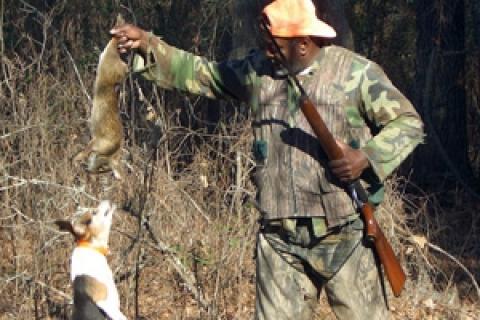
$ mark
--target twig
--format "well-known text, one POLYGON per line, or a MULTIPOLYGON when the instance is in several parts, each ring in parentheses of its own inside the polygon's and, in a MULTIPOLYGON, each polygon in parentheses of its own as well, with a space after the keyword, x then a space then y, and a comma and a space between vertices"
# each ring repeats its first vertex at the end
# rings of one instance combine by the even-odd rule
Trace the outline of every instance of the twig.
POLYGON ((91 96, 89 95, 87 90, 84 84, 79 71, 73 58, 66 46, 64 42, 62 42, 62 47, 67 55, 72 64, 74 71, 81 86, 83 93, 84 93, 88 100, 90 105, 94 104, 93 103, 91 96))
POLYGON ((67 186, 52 182, 33 178, 34 179, 27 179, 8 175, 4 177, 8 180, 12 180, 18 182, 12 185, 0 188, 0 192, 11 188, 18 187, 24 185, 30 184, 35 185, 42 185, 51 186, 62 189, 66 190, 71 191, 75 194, 82 194, 91 200, 99 201, 97 198, 89 194, 84 190, 84 186, 77 188, 67 186))
MULTIPOLYGON (((36 280, 34 277, 24 273, 22 273, 17 276, 28 282, 32 282, 46 289, 69 301, 72 301, 72 297, 64 292, 60 290, 48 285, 40 280, 36 280)), ((8 279, 4 279, 4 281, 8 282, 10 280, 8 279)))
POLYGON ((452 260, 470 277, 471 281, 477 292, 478 297, 480 300, 480 288, 475 278, 472 274, 460 261, 450 254, 441 248, 435 245, 428 242, 425 245, 432 249, 443 254, 452 260))
MULTIPOLYGON (((195 278, 191 271, 186 267, 176 255, 176 251, 171 249, 171 246, 165 243, 157 237, 151 227, 148 219, 142 219, 142 224, 149 236, 153 243, 150 242, 145 239, 141 242, 153 249, 157 250, 163 254, 167 254, 167 262, 172 265, 175 270, 182 279, 184 284, 198 302, 200 306, 206 310, 209 310, 209 303, 205 299, 202 293, 195 284, 196 282, 195 278)), ((139 235, 133 236, 126 233, 120 230, 115 230, 131 239, 133 244, 139 241, 139 235)), ((137 216, 137 218, 141 218, 137 216)))
POLYGON ((196 281, 194 276, 189 269, 184 266, 180 259, 175 256, 174 251, 170 249, 170 246, 166 244, 157 238, 150 226, 150 225, 147 221, 145 225, 152 241, 156 244, 146 243, 151 247, 162 253, 169 253, 168 260, 167 260, 174 268, 183 280, 189 291, 193 294, 195 298, 198 302, 205 310, 209 310, 209 304, 204 298, 202 293, 199 289, 195 284, 196 281))
POLYGON ((29 130, 33 128, 42 126, 45 124, 34 124, 36 125, 32 125, 24 127, 21 129, 5 134, 1 136, 0 135, 0 140, 3 139, 5 139, 13 135, 29 130))
MULTIPOLYGON (((416 245, 420 248, 428 247, 438 252, 443 254, 449 258, 457 264, 470 278, 480 300, 480 288, 475 278, 469 270, 455 257, 438 246, 431 243, 424 237, 420 237, 420 240, 414 236, 412 236, 405 238, 411 243, 416 245)), ((429 265, 428 258, 424 257, 424 258, 429 265)), ((430 265, 430 269, 434 267, 430 265)))
POLYGON ((135 266, 135 286, 134 290, 135 294, 134 300, 135 310, 135 319, 138 319, 140 315, 140 275, 142 270, 144 266, 143 264, 145 257, 144 251, 144 247, 140 245, 136 259, 135 266))
POLYGON ((204 212, 201 208, 195 201, 186 191, 179 187, 178 190, 186 197, 205 219, 209 224, 211 222, 210 219, 204 212))
MULTIPOLYGON (((249 169, 245 164, 246 171, 244 172, 241 159, 242 153, 236 151, 236 172, 235 185, 233 188, 233 194, 231 203, 230 208, 231 213, 235 205, 238 215, 240 213, 241 201, 241 197, 242 193, 246 194, 250 197, 252 196, 251 192, 243 187, 246 183, 247 179, 249 178, 254 167, 251 165, 249 169)), ((251 161, 248 156, 243 155, 247 161, 251 161)), ((230 192, 229 190, 225 193, 225 197, 230 192)))
POLYGON ((11 189, 17 188, 24 185, 28 183, 27 181, 21 181, 23 182, 13 184, 5 187, 0 187, 0 191, 5 191, 11 189))
POLYGON ((235 187, 235 193, 232 202, 234 202, 235 208, 238 214, 240 214, 240 189, 242 185, 243 181, 242 176, 242 162, 241 155, 239 151, 237 151, 236 154, 236 166, 235 187))
POLYGON ((3 32, 4 18, 4 11, 5 7, 4 0, 1 0, 0 3, 0 57, 3 57, 4 55, 4 36, 3 32))
MULTIPOLYGON (((64 41, 61 41, 61 45, 68 57, 71 62, 78 80, 84 93, 88 100, 90 105, 92 104, 92 99, 87 90, 81 77, 75 62, 66 45, 64 41)), ((27 7, 36 13, 44 22, 48 20, 47 19, 43 13, 41 12, 35 7, 28 3, 23 0, 20 1, 27 7)), ((61 35, 61 34, 57 29, 52 26, 50 26, 56 34, 61 35)))

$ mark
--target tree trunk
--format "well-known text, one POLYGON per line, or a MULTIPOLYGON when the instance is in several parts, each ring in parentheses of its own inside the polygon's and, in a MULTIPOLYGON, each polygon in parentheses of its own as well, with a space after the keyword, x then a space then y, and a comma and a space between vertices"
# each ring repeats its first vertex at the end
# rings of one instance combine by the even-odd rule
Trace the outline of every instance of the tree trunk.
POLYGON ((465 55, 465 13, 464 0, 416 0, 417 22, 417 59, 416 82, 416 105, 426 125, 426 144, 421 146, 416 152, 414 177, 421 186, 439 182, 437 178, 446 178, 446 172, 453 173, 455 179, 459 179, 458 175, 466 176, 468 166, 466 124, 466 107, 464 81, 465 55))
POLYGON ((351 50, 354 50, 354 44, 352 31, 346 17, 345 10, 345 0, 315 0, 314 2, 317 8, 318 16, 323 20, 331 25, 335 29, 337 33, 337 37, 332 42, 337 45, 342 46, 351 50))
POLYGON ((264 0, 236 0, 231 4, 232 12, 232 22, 234 26, 233 45, 233 50, 231 54, 231 58, 239 58, 245 56, 249 50, 257 46, 257 36, 259 35, 257 17, 258 19, 264 0))
POLYGON ((480 1, 476 0, 472 0, 472 4, 473 28, 474 40, 475 49, 478 50, 480 49, 480 1))

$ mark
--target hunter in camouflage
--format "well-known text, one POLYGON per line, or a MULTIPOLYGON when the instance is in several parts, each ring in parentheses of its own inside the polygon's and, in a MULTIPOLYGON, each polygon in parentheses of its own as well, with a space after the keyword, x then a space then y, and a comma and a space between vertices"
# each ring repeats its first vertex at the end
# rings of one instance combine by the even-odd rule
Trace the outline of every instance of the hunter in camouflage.
MULTIPOLYGON (((215 99, 234 99, 248 104, 253 112, 254 155, 257 164, 255 179, 258 190, 258 202, 262 212, 262 221, 257 243, 257 276, 256 319, 310 319, 323 287, 338 319, 385 319, 389 317, 373 252, 362 241, 363 224, 349 195, 343 188, 344 179, 327 159, 298 105, 299 91, 288 77, 282 75, 268 49, 254 50, 244 59, 219 62, 214 62, 170 46, 159 38, 132 25, 126 25, 111 31, 121 40, 119 50, 139 49, 134 61, 134 70, 161 87, 187 92, 215 99)), ((337 141, 367 164, 357 175, 370 192, 372 201, 378 203, 382 200, 383 190, 382 183, 423 140, 423 124, 413 106, 394 86, 377 64, 348 50, 335 46, 319 46, 312 40, 314 57, 295 74, 337 141)), ((332 37, 335 31, 315 16, 315 9, 311 0, 276 0, 264 8, 263 14, 269 18, 272 33, 285 49, 300 38, 332 37), (297 19, 292 30, 288 28, 291 19, 297 19)))
MULTIPOLYGON (((156 63, 146 63, 138 55, 133 68, 163 88, 171 88, 212 98, 233 98, 248 103, 252 108, 255 120, 253 124, 255 140, 253 148, 258 165, 257 178, 260 203, 267 219, 314 216, 326 216, 329 226, 341 225, 355 210, 348 195, 329 173, 326 164, 327 160, 314 136, 310 127, 298 107, 299 92, 289 80, 272 78, 271 63, 262 51, 254 51, 243 60, 216 63, 175 48, 159 40, 156 46, 150 48, 156 63)), ((373 172, 364 174, 372 179, 366 182, 376 194, 381 183, 411 152, 423 138, 423 124, 413 106, 392 84, 378 65, 348 50, 335 46, 329 46, 321 49, 317 59, 305 74, 297 76, 334 136, 348 145, 360 147, 368 157, 373 172), (379 132, 372 138, 372 132, 379 132)))

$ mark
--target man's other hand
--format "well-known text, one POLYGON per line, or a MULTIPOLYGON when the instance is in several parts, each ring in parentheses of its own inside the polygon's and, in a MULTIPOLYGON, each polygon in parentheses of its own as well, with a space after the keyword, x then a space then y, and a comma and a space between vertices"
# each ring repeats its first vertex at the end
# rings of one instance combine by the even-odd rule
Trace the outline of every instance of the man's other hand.
POLYGON ((337 143, 342 150, 344 155, 341 159, 328 161, 330 168, 335 176, 341 181, 346 183, 354 180, 358 178, 366 168, 368 168, 370 165, 366 156, 361 150, 352 148, 343 142, 337 141, 337 143))

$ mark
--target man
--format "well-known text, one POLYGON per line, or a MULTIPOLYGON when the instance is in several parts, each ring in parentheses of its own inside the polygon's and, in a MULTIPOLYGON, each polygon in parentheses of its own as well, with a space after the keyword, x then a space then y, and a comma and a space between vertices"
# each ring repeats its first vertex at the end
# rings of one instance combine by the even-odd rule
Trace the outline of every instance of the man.
POLYGON ((257 245, 256 319, 311 319, 321 290, 325 289, 330 304, 339 319, 389 319, 373 251, 362 243, 363 224, 348 193, 344 189, 344 183, 360 178, 372 193, 372 200, 378 201, 382 192, 381 183, 411 152, 423 140, 423 124, 410 102, 396 89, 376 64, 346 49, 324 45, 325 41, 337 35, 331 27, 316 17, 312 0, 276 0, 263 7, 262 16, 268 22, 268 30, 276 43, 266 34, 260 50, 254 51, 242 60, 228 61, 216 63, 170 46, 159 38, 130 24, 113 29, 111 33, 120 40, 119 51, 124 52, 135 48, 140 55, 135 58, 135 69, 163 88, 172 88, 212 98, 230 98, 246 102, 251 106, 254 117, 253 128, 255 141, 253 147, 257 168, 255 175, 258 191, 258 201, 263 215, 257 245), (328 161, 298 105, 299 90, 287 75, 285 68, 296 75, 345 154, 341 160, 328 161), (283 54, 278 54, 275 43, 283 54))

